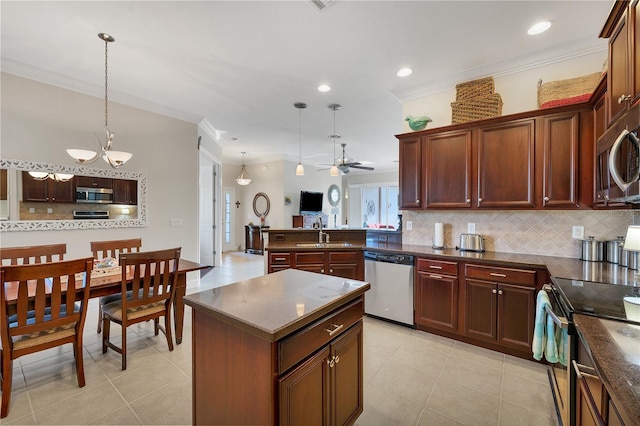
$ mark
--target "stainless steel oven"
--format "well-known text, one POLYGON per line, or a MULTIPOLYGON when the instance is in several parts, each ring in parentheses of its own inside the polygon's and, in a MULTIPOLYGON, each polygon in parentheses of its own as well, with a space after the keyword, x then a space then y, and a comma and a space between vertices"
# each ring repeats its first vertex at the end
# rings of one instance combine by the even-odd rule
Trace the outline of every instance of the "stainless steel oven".
POLYGON ((109 188, 78 187, 77 186, 75 199, 76 203, 93 203, 100 204, 113 203, 113 190, 109 188))
POLYGON ((560 341, 564 346, 563 350, 565 355, 566 365, 561 362, 550 364, 548 370, 548 375, 560 425, 569 426, 575 425, 575 374, 572 367, 572 362, 576 357, 577 352, 576 348, 575 329, 571 320, 571 312, 564 302, 556 287, 550 284, 544 284, 543 289, 548 293, 551 304, 551 309, 547 309, 547 313, 552 319, 558 329, 567 331, 567 339, 560 341))

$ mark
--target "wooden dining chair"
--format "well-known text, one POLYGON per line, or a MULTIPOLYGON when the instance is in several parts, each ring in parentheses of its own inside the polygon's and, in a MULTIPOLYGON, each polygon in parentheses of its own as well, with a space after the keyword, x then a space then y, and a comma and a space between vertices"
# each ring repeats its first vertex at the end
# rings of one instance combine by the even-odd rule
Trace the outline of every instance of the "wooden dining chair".
MULTIPOLYGON (((106 241, 96 241, 90 242, 91 250, 95 259, 100 260, 110 257, 118 260, 118 256, 123 253, 128 253, 139 252, 142 245, 142 241, 140 237, 135 239, 112 240, 106 241)), ((97 333, 101 333, 102 315, 102 306, 107 303, 120 299, 121 295, 119 294, 100 297, 98 304, 98 318, 97 333)))
POLYGON ((148 252, 120 254, 120 265, 122 269, 122 294, 127 294, 128 281, 131 281, 131 291, 127 296, 119 300, 105 304, 102 308, 103 336, 103 344, 102 349, 105 354, 109 347, 122 355, 122 370, 126 370, 126 359, 127 343, 126 332, 129 325, 153 319, 155 335, 161 330, 165 334, 169 350, 173 352, 173 344, 171 330, 171 306, 173 302, 177 277, 176 273, 180 257, 181 248, 170 249, 148 252), (110 339, 110 322, 118 323, 122 329, 122 336, 121 347, 116 346, 110 339), (159 319, 163 315, 165 319, 164 327, 160 326, 159 319))
POLYGON ((34 264, 64 260, 64 256, 66 253, 66 246, 65 242, 60 244, 56 244, 18 247, 8 247, 0 248, 0 258, 2 265, 11 265, 34 264))
POLYGON ((0 294, 0 340, 2 344, 1 354, 2 396, 0 418, 7 417, 9 410, 12 382, 13 360, 25 355, 70 343, 72 344, 76 363, 76 373, 79 386, 85 387, 82 345, 83 328, 86 315, 93 259, 89 257, 75 260, 27 265, 1 266, 0 271, 0 280, 2 287, 0 294), (82 279, 76 282, 77 273, 82 273, 82 279))

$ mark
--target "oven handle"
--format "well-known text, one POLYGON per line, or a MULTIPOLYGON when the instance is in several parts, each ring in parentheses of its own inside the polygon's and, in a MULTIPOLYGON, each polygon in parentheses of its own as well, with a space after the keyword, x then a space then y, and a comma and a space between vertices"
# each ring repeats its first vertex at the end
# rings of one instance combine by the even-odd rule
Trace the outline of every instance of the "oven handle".
MULTIPOLYGON (((562 329, 566 329, 569 325, 569 321, 565 317, 557 316, 552 310, 549 306, 545 306, 545 309, 548 315, 550 315, 555 324, 562 329)), ((548 284, 544 284, 542 288, 544 290, 549 292, 549 291, 553 292, 553 287, 548 284)))

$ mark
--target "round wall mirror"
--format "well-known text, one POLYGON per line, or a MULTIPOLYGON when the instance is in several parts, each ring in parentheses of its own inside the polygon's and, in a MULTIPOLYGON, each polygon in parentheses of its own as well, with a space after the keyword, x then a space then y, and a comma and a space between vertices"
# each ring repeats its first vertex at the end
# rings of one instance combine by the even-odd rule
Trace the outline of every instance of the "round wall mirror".
POLYGON ((328 190, 328 200, 331 206, 335 207, 339 204, 341 196, 340 189, 337 185, 334 184, 330 185, 330 186, 328 190))
POLYGON ((262 216, 266 217, 270 210, 270 200, 268 196, 263 192, 259 192, 254 196, 253 203, 253 210, 256 216, 260 217, 262 216))

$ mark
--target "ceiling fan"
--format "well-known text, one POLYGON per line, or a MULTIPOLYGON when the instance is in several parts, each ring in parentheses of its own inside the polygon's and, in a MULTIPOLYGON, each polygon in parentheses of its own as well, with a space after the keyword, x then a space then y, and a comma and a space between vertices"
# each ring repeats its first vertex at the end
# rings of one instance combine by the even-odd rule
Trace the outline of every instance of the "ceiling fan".
MULTIPOLYGON (((350 168, 366 170, 374 170, 374 168, 362 165, 360 162, 353 161, 353 159, 346 155, 345 148, 347 143, 341 143, 342 149, 342 154, 335 159, 335 164, 340 172, 344 174, 349 174, 350 168)), ((327 170, 329 169, 320 169, 317 171, 327 170)))

